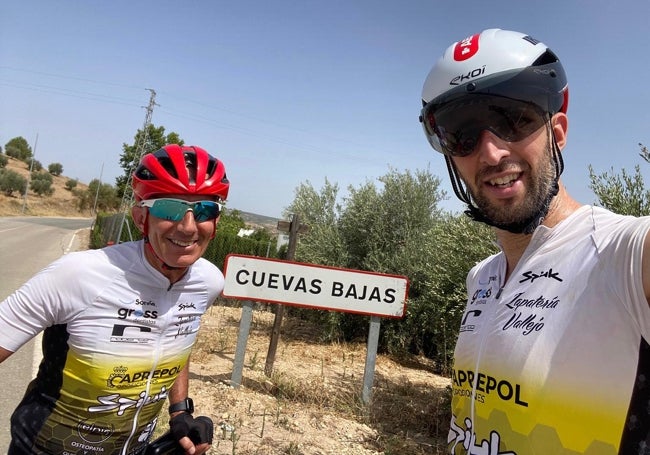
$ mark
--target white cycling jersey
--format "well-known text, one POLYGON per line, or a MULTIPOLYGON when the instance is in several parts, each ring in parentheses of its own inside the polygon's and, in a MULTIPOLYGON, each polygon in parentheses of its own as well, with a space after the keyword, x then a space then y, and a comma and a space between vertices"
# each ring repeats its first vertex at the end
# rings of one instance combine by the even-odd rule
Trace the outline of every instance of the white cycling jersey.
POLYGON ((65 255, 37 274, 0 305, 0 346, 14 352, 43 329, 43 358, 36 378, 31 382, 23 399, 12 416, 12 450, 16 453, 47 454, 136 454, 144 448, 156 424, 156 418, 176 377, 186 364, 198 331, 200 318, 221 292, 224 280, 219 268, 202 258, 191 266, 183 278, 173 285, 145 259, 143 241, 65 255))
POLYGON ((539 227, 505 285, 506 260, 501 252, 476 265, 467 276, 468 300, 457 343, 452 381, 452 418, 448 441, 451 454, 494 455, 623 454, 644 453, 650 430, 650 309, 643 289, 641 269, 643 242, 650 228, 650 218, 623 217, 599 208, 584 206, 553 228, 539 227))

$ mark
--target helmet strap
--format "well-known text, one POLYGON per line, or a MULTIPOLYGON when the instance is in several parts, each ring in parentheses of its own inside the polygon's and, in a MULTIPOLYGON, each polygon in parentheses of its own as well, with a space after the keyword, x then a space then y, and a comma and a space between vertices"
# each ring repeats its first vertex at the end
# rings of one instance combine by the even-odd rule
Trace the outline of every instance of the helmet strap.
POLYGON ((459 173, 451 157, 445 155, 445 158, 453 189, 457 197, 463 202, 467 204, 467 209, 464 213, 473 220, 484 223, 490 226, 516 234, 532 234, 538 226, 542 224, 550 208, 551 203, 554 197, 558 194, 559 188, 559 180, 564 168, 564 164, 560 149, 552 130, 550 120, 546 123, 549 139, 552 145, 551 152, 555 168, 555 176, 551 186, 545 199, 536 213, 525 219, 517 222, 509 223, 498 223, 487 217, 479 208, 474 205, 470 194, 461 178, 459 173))

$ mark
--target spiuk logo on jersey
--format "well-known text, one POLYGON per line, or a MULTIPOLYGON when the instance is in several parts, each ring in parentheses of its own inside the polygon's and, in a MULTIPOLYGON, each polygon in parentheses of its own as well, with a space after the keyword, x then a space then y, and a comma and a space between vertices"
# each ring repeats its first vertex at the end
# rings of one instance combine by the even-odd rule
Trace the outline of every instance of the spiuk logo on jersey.
POLYGON ((167 399, 168 392, 166 387, 164 385, 158 394, 150 395, 145 391, 140 392, 137 399, 133 399, 129 397, 118 394, 112 394, 104 396, 98 396, 97 399, 99 405, 91 406, 87 409, 89 413, 111 412, 115 411, 118 416, 123 415, 129 408, 136 408, 138 409, 167 399))
POLYGON ((464 453, 470 454, 493 455, 518 455, 514 452, 510 451, 500 451, 500 445, 501 435, 493 429, 490 433, 490 438, 479 441, 473 429, 473 422, 468 418, 464 418, 464 427, 456 421, 457 417, 453 414, 452 417, 448 437, 448 441, 454 443, 451 447, 451 453, 455 453, 456 446, 460 445, 464 448, 464 453))
POLYGON ((553 279, 557 281, 562 282, 563 280, 560 276, 559 272, 553 270, 553 268, 549 268, 548 270, 543 270, 539 272, 529 271, 522 273, 523 278, 518 282, 521 283, 528 281, 532 283, 537 279, 542 278, 553 279))

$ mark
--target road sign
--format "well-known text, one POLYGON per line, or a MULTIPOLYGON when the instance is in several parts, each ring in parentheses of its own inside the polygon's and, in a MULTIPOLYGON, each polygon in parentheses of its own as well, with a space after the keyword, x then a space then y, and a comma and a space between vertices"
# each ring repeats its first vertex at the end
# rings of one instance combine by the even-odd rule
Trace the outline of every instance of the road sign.
POLYGON ((404 317, 408 286, 408 278, 401 276, 338 268, 302 263, 241 255, 227 255, 224 272, 225 278, 224 297, 253 300, 353 313, 394 318, 404 317))

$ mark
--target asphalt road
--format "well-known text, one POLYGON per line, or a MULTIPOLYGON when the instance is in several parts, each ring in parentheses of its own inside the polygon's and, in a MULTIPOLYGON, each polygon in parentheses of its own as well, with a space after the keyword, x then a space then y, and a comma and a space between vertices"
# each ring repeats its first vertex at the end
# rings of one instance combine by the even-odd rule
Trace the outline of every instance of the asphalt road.
MULTIPOLYGON (((0 217, 0 301, 9 295, 37 272, 54 260, 70 251, 79 250, 78 231, 90 227, 92 220, 75 218, 23 217, 0 217)), ((32 378, 40 357, 40 339, 35 339, 8 358, 0 367, 0 408, 4 410, 0 415, 0 453, 6 453, 10 441, 9 424, 10 416, 23 394, 27 384, 32 378)))

